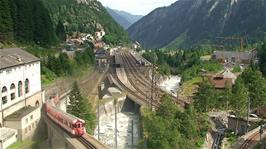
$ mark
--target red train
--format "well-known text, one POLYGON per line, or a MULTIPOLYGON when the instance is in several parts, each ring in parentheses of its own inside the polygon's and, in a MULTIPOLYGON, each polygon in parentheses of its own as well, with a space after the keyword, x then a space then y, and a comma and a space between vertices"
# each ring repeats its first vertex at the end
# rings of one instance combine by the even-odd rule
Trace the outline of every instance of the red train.
POLYGON ((66 113, 65 112, 58 109, 57 109, 51 105, 46 103, 46 112, 49 118, 51 119, 60 126, 68 132, 75 136, 79 137, 86 133, 85 125, 85 121, 70 114, 66 113))

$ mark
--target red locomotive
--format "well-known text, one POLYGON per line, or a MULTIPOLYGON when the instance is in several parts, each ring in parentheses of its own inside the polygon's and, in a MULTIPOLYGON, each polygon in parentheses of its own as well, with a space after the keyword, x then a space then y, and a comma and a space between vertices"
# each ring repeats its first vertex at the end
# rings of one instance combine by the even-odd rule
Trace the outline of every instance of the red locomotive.
POLYGON ((48 116, 51 119, 60 126, 67 131, 73 135, 76 136, 80 137, 81 136, 85 133, 86 133, 85 125, 85 121, 70 114, 66 113, 65 112, 58 109, 57 109, 51 105, 50 104, 46 104, 46 112, 48 116))

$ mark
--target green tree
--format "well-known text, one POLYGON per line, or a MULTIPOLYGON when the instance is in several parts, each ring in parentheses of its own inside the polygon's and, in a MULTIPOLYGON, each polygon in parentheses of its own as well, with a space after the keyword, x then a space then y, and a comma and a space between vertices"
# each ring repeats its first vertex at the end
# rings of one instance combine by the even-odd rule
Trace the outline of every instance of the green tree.
POLYGON ((199 90, 196 96, 195 107, 196 107, 198 111, 203 112, 207 112, 213 108, 214 108, 217 103, 217 93, 212 85, 206 80, 200 85, 200 86, 199 90))
POLYGON ((168 149, 177 148, 179 143, 180 143, 179 122, 176 118, 177 111, 177 107, 173 101, 169 96, 164 96, 161 105, 156 112, 151 111, 147 111, 148 115, 144 117, 144 128, 147 133, 148 139, 147 137, 147 142, 148 148, 158 149, 165 148, 163 149, 168 149))
POLYGON ((88 132, 92 133, 95 125, 95 115, 92 110, 92 107, 88 100, 81 95, 77 82, 74 82, 72 89, 69 96, 69 104, 67 107, 67 112, 76 116, 86 121, 86 127, 88 132))
POLYGON ((58 58, 60 62, 62 68, 61 68, 65 76, 66 75, 71 75, 72 73, 72 69, 69 58, 68 57, 66 53, 60 53, 59 58, 58 58))
POLYGON ((11 12, 11 8, 10 4, 11 4, 10 0, 0 0, 0 41, 1 39, 1 35, 2 37, 2 38, 6 38, 7 36, 11 36, 10 35, 13 30, 13 22, 11 12))
POLYGON ((260 61, 259 60, 259 65, 260 69, 264 76, 266 76, 266 43, 265 43, 260 47, 258 49, 258 57, 260 61))
POLYGON ((66 35, 64 26, 61 20, 59 20, 58 24, 57 22, 56 33, 57 37, 62 41, 65 41, 66 39, 66 35))
POLYGON ((249 91, 251 100, 251 106, 254 108, 258 106, 262 106, 266 105, 266 82, 264 77, 263 79, 262 73, 256 69, 248 68, 241 74, 240 78, 241 77, 249 91))
POLYGON ((233 98, 231 98, 231 102, 230 103, 234 110, 237 117, 245 117, 247 112, 248 95, 248 90, 245 86, 244 81, 240 78, 239 77, 236 81, 236 83, 232 90, 233 94, 233 98))

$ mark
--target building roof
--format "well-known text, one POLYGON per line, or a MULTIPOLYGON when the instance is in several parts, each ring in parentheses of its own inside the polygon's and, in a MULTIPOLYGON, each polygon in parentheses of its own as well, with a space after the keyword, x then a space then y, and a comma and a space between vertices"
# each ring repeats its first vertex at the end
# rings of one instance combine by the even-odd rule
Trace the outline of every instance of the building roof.
POLYGON ((3 69, 16 66, 25 64, 33 62, 40 61, 40 59, 29 53, 19 48, 6 48, 4 49, 0 49, 0 70, 3 69))
POLYGON ((29 114, 33 111, 37 109, 39 107, 26 106, 28 107, 24 107, 10 115, 5 118, 6 121, 19 121, 24 117, 29 114))
POLYGON ((111 54, 107 51, 101 48, 99 50, 98 48, 95 52, 95 57, 99 59, 106 58, 108 58, 110 55, 111 54))
POLYGON ((233 83, 233 82, 232 78, 225 78, 221 76, 209 76, 208 78, 211 83, 213 84, 216 89, 223 89, 227 87, 225 86, 232 87, 233 83))
POLYGON ((0 141, 6 140, 10 138, 18 132, 16 131, 18 130, 9 128, 3 127, 1 128, 0 129, 0 141))
POLYGON ((244 52, 228 51, 214 51, 213 55, 217 56, 216 57, 216 59, 224 59, 232 57, 238 58, 243 60, 247 60, 252 59, 253 54, 251 53, 253 52, 244 52))

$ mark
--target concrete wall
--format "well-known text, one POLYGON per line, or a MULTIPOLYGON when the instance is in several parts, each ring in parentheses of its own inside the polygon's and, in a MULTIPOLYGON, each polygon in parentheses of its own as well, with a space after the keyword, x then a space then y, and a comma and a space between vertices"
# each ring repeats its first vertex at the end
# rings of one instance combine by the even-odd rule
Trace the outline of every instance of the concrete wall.
POLYGON ((48 131, 48 138, 46 142, 48 147, 52 149, 85 149, 84 145, 78 141, 78 139, 69 135, 69 134, 64 132, 59 126, 54 123, 46 116, 44 116, 44 121, 46 122, 48 131))

